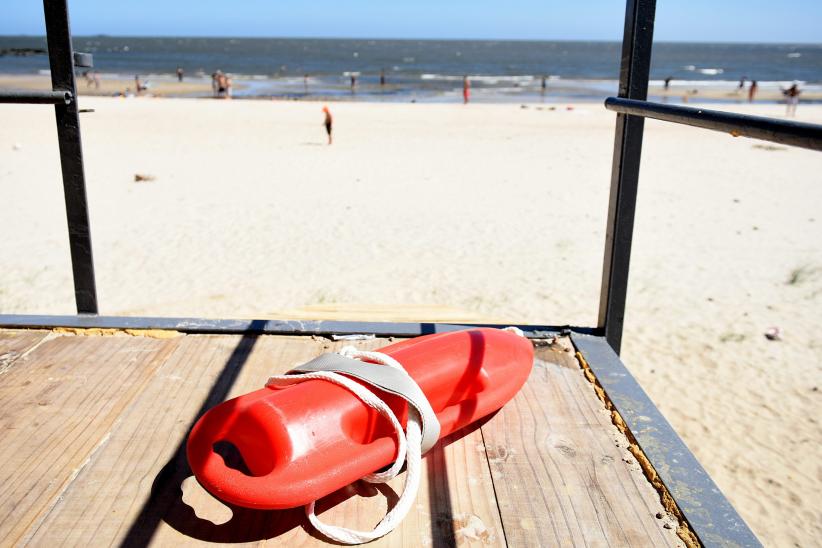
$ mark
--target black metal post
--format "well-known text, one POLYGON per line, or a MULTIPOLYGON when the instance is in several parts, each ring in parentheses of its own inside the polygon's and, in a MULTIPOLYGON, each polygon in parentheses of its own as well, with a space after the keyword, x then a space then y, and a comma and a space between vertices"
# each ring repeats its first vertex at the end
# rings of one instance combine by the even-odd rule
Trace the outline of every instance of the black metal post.
MULTIPOLYGON (((603 269, 598 326, 615 352, 619 353, 624 319, 629 267, 644 123, 643 117, 618 113, 617 118, 603 269)), ((655 13, 655 0, 627 0, 620 74, 619 97, 642 100, 647 98, 655 13)))
MULTIPOLYGON (((98 310, 84 172, 77 100, 64 104, 55 104, 55 111, 63 180, 76 303, 78 313, 96 314, 98 310)), ((76 97, 73 51, 66 0, 43 0, 44 7, 51 76, 53 90, 71 93, 72 97, 76 97)))

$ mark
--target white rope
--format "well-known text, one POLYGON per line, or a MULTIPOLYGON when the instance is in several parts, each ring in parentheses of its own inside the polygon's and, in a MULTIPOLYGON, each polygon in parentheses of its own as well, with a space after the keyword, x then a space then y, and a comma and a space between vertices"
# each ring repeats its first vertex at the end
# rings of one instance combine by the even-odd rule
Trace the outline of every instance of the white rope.
MULTIPOLYGON (((405 433, 392 409, 371 390, 343 375, 328 371, 272 376, 266 385, 285 386, 311 380, 324 380, 346 388, 367 405, 376 410, 390 421, 395 431, 398 442, 397 456, 393 464, 386 470, 370 474, 361 479, 371 483, 384 483, 395 477, 400 471, 404 462, 407 462, 406 475, 403 490, 393 509, 387 513, 372 531, 359 531, 323 523, 315 514, 315 501, 306 505, 305 512, 310 522, 318 532, 335 541, 350 545, 366 543, 381 537, 395 529, 409 512, 416 498, 420 482, 422 431, 420 414, 413 405, 408 405, 408 418, 405 433)), ((394 368, 408 375, 402 365, 389 355, 378 352, 361 351, 352 346, 346 346, 338 353, 345 357, 375 363, 394 368)), ((519 328, 511 326, 502 329, 523 337, 524 333, 519 328)))
MULTIPOLYGON (((408 419, 405 433, 390 407, 372 391, 347 377, 333 372, 317 372, 294 375, 272 376, 266 385, 285 386, 309 380, 324 380, 346 388, 366 404, 376 410, 391 422, 397 436, 398 448, 396 459, 388 469, 370 474, 362 479, 371 483, 384 483, 396 476, 407 460, 406 477, 404 487, 394 508, 388 512, 372 531, 359 531, 323 523, 315 514, 315 501, 305 506, 306 514, 311 524, 321 533, 331 539, 344 544, 359 544, 369 542, 385 535, 395 529, 409 512, 415 500, 420 483, 421 451, 422 436, 420 415, 414 406, 408 404, 408 419)), ((373 362, 397 369, 407 374, 402 366, 398 361, 383 353, 360 351, 351 346, 341 349, 340 354, 349 358, 373 362)))
POLYGON ((524 337, 525 335, 523 331, 519 328, 515 326, 509 326, 502 329, 501 330, 506 332, 510 332, 520 337, 524 337))

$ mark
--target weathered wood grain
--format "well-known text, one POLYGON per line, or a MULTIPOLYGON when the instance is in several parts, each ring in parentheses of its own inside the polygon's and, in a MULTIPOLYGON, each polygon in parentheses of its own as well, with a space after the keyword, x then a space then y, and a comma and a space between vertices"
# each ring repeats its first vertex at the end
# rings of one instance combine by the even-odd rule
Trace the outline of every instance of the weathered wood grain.
POLYGON ((38 330, 4 330, 0 329, 0 374, 4 373, 17 359, 33 348, 43 340, 49 333, 48 331, 38 330))
POLYGON ((61 500, 31 535, 31 540, 38 544, 56 543, 147 544, 166 520, 181 531, 180 537, 196 538, 213 534, 217 540, 229 539, 220 535, 226 528, 207 527, 181 499, 180 485, 190 473, 185 458, 183 440, 197 416, 226 398, 244 370, 245 363, 257 343, 258 337, 224 336, 186 336, 180 340, 177 347, 132 406, 123 413, 119 424, 106 443, 65 492, 61 500))
POLYGON ((657 495, 644 478, 625 450, 618 445, 621 435, 611 423, 609 415, 596 398, 589 383, 585 380, 567 341, 562 339, 550 347, 539 349, 534 370, 524 389, 482 428, 502 519, 509 545, 516 546, 653 546, 678 545, 678 539, 655 514, 664 512, 657 495))
POLYGON ((3 375, 0 384, 0 463, 0 538, 15 543, 41 520, 110 432, 123 411, 140 391, 175 344, 174 340, 160 340, 130 337, 79 337, 59 336, 44 342, 3 375))

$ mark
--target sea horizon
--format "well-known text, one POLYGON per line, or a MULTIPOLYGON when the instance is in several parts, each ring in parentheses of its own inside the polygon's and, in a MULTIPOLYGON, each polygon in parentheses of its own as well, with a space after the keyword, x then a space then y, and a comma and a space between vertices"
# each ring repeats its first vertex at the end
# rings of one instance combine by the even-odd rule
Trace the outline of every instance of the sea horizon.
MULTIPOLYGON (((190 39, 226 39, 277 40, 355 40, 402 41, 456 42, 463 41, 486 42, 536 42, 540 43, 553 42, 581 42, 622 43, 622 39, 609 39, 583 38, 565 39, 561 38, 551 39, 521 38, 452 38, 418 37, 338 36, 322 36, 302 35, 287 36, 283 35, 261 36, 204 35, 192 34, 171 35, 167 34, 120 34, 97 33, 93 34, 73 34, 73 40, 89 38, 150 38, 173 39, 181 38, 190 39)), ((654 39, 654 45, 667 44, 708 44, 737 45, 818 46, 822 46, 822 41, 811 42, 795 41, 786 42, 782 41, 745 41, 723 40, 658 40, 654 39)), ((0 39, 7 38, 41 38, 45 40, 45 34, 0 34, 0 39)))

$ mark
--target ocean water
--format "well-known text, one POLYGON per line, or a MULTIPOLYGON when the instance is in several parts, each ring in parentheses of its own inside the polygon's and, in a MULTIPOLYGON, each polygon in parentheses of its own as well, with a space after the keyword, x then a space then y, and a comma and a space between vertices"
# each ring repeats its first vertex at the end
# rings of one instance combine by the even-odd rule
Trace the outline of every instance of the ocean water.
MULTIPOLYGON (((75 50, 94 53, 95 67, 104 77, 141 75, 144 79, 170 79, 179 65, 189 78, 207 79, 217 69, 233 74, 236 82, 244 83, 237 95, 293 97, 315 96, 348 98, 402 100, 448 100, 460 96, 463 75, 470 76, 474 98, 481 100, 524 100, 541 93, 541 79, 545 75, 548 97, 597 99, 616 92, 621 44, 616 42, 566 41, 467 41, 415 40, 125 37, 74 37, 75 50), (350 76, 358 78, 354 95, 351 91, 350 76), (386 86, 379 86, 380 71, 385 71, 386 86)), ((741 77, 758 80, 762 89, 799 80, 805 89, 822 90, 822 44, 751 44, 657 43, 654 47, 651 72, 652 84, 660 84, 665 77, 672 77, 674 86, 713 86, 733 88, 741 77)), ((35 73, 49 70, 46 55, 0 55, 0 73, 35 73)), ((11 48, 45 48, 45 38, 0 36, 0 51, 11 48)))

